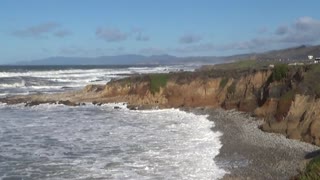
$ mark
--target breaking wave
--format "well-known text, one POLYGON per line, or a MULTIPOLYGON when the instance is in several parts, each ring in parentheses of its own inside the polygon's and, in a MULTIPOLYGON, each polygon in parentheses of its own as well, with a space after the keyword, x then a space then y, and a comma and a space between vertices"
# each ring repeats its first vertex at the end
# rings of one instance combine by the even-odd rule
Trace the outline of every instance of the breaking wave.
POLYGON ((221 133, 212 131, 213 122, 207 120, 207 116, 203 115, 199 116, 174 109, 163 110, 129 111, 121 104, 106 105, 102 107, 91 105, 76 107, 69 107, 61 105, 49 105, 45 104, 33 107, 26 107, 22 105, 8 106, 0 106, 0 134, 0 175, 7 178, 18 177, 26 179, 158 179, 217 179, 222 177, 226 172, 215 164, 213 158, 218 155, 221 144, 219 139, 221 133), (120 109, 115 111, 114 107, 119 105, 120 109))

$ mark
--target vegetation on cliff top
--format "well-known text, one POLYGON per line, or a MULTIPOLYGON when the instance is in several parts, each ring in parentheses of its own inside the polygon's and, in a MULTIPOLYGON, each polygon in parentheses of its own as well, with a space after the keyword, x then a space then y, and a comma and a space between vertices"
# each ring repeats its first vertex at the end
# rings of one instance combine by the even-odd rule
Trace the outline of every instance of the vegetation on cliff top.
POLYGON ((287 64, 277 64, 274 68, 273 70, 272 77, 274 81, 279 81, 286 77, 287 74, 289 69, 287 64))
POLYGON ((201 69, 206 70, 215 69, 215 70, 219 69, 224 70, 244 70, 255 69, 257 70, 264 69, 268 68, 270 64, 277 65, 282 65, 282 64, 286 65, 285 63, 277 61, 268 61, 250 60, 240 60, 242 61, 237 61, 229 63, 218 64, 214 65, 208 65, 201 68, 201 69))
POLYGON ((152 94, 156 94, 155 93, 159 92, 161 87, 165 87, 170 76, 169 74, 151 74, 153 75, 149 75, 150 81, 150 90, 152 94))
MULTIPOLYGON (((220 64, 214 65, 214 68, 217 69, 225 69, 223 70, 230 69, 245 69, 261 67, 262 65, 262 64, 255 60, 244 60, 242 61, 238 61, 230 63, 220 64)), ((263 63, 263 65, 267 65, 265 64, 263 63)))

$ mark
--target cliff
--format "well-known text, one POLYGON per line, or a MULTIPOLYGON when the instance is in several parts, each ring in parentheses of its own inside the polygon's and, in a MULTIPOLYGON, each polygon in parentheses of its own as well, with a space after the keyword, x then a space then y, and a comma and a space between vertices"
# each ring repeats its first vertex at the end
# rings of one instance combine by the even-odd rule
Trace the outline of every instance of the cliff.
POLYGON ((265 119, 265 123, 261 126, 262 131, 281 133, 289 138, 296 139, 315 144, 320 146, 320 99, 320 84, 317 84, 320 65, 293 66, 281 65, 277 65, 273 68, 257 69, 233 69, 225 70, 213 69, 194 72, 184 72, 168 74, 155 74, 136 76, 110 82, 106 85, 88 85, 82 91, 51 95, 43 95, 21 96, 0 99, 0 102, 11 104, 25 102, 27 106, 37 105, 43 103, 56 103, 70 105, 77 105, 88 102, 98 103, 119 102, 127 102, 130 108, 155 108, 206 107, 233 109, 252 113, 252 115, 265 119))

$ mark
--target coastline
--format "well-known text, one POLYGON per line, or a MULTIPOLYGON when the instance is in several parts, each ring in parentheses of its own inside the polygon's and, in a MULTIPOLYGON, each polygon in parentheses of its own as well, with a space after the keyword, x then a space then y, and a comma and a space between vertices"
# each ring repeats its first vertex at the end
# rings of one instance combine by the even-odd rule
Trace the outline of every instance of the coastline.
MULTIPOLYGON (((195 114, 196 115, 208 115, 207 119, 214 122, 214 124, 211 131, 223 133, 220 139, 222 146, 218 155, 213 158, 218 167, 223 169, 227 172, 222 179, 224 180, 261 179, 289 179, 298 174, 299 170, 302 170, 306 162, 305 156, 309 153, 316 151, 319 147, 311 144, 295 140, 289 139, 280 134, 263 132, 263 131, 257 127, 262 124, 262 120, 252 117, 247 113, 242 112, 235 110, 226 110, 219 108, 210 108, 199 107, 195 108, 180 108, 180 110, 195 114)), ((145 110, 152 109, 151 107, 142 107, 137 110, 145 110)), ((114 109, 118 109, 117 104, 114 104, 114 109)))
POLYGON ((223 177, 224 180, 235 179, 289 179, 297 174, 304 167, 304 163, 306 163, 305 156, 313 151, 318 150, 318 147, 304 142, 288 139, 284 135, 263 132, 258 127, 262 122, 262 121, 249 116, 248 114, 233 110, 229 110, 206 108, 198 108, 194 109, 190 108, 183 109, 183 110, 197 114, 207 114, 210 121, 214 121, 213 131, 218 131, 222 132, 221 140, 222 146, 219 155, 214 158, 218 166, 230 172, 223 177))
MULTIPOLYGON (((319 114, 320 100, 315 96, 297 93, 296 89, 305 83, 301 80, 306 74, 308 66, 297 69, 288 69, 281 79, 274 79, 273 75, 283 66, 273 69, 268 69, 235 71, 231 70, 186 72, 163 74, 134 75, 127 78, 111 81, 105 85, 90 84, 86 86, 81 90, 58 93, 49 93, 26 95, 19 95, 10 97, 0 98, 0 102, 8 104, 16 104, 23 103, 27 106, 34 106, 45 103, 54 104, 61 104, 69 106, 79 106, 89 103, 97 105, 112 103, 127 102, 129 110, 140 110, 154 108, 178 108, 196 114, 209 115, 208 119, 213 121, 215 125, 211 130, 222 132, 221 142, 223 145, 219 154, 215 159, 218 165, 231 173, 223 179, 288 179, 297 174, 305 162, 304 157, 307 153, 317 150, 320 143, 320 131, 319 114), (258 120, 242 112, 246 112, 265 119, 265 121, 258 120), (294 140, 286 139, 286 137, 311 143, 307 144, 294 140), (279 134, 265 133, 274 132, 279 134), (218 108, 228 109, 223 110, 218 108)), ((315 72, 309 72, 312 76, 315 72)))

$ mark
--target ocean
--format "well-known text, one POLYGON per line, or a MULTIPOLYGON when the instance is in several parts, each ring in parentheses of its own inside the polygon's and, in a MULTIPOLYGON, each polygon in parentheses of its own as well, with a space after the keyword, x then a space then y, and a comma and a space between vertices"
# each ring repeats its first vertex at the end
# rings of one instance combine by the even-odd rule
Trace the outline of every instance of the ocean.
MULTIPOLYGON (((214 159, 222 145, 219 139, 222 133, 211 131, 215 123, 208 120, 206 115, 196 115, 175 109, 132 111, 127 109, 125 103, 96 106, 91 104, 75 107, 45 104, 26 108, 24 104, 12 105, 0 104, 0 179, 28 180, 33 179, 150 179, 219 179, 227 172, 219 167, 214 159), (118 105, 120 109, 113 108, 118 105)), ((0 66, 0 97, 41 93, 55 93, 80 89, 89 84, 104 84, 113 79, 123 78, 133 74, 156 73, 166 73, 184 70, 191 71, 196 67, 174 66, 72 66, 0 66)))

